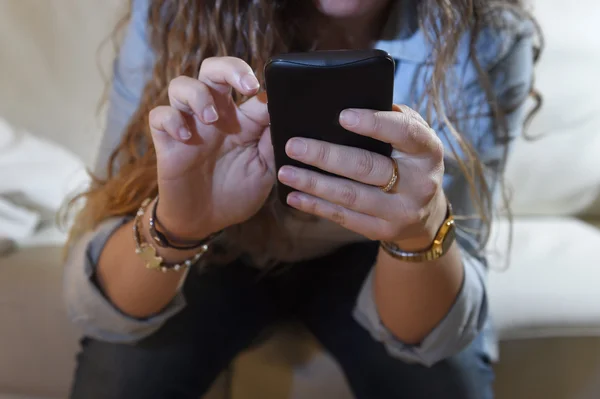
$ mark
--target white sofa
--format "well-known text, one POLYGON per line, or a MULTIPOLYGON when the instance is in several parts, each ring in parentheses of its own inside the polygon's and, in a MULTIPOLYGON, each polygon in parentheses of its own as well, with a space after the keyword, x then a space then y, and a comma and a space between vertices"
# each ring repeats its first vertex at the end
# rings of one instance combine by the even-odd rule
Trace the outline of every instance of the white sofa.
MULTIPOLYGON (((507 222, 500 220, 489 248, 494 271, 490 275, 490 296, 493 316, 502 340, 496 391, 500 399, 588 399, 600 397, 600 229, 593 226, 600 217, 600 75, 600 4, 592 0, 582 0, 565 6, 562 0, 536 1, 536 10, 549 44, 538 72, 537 82, 545 97, 545 106, 533 127, 532 134, 545 133, 545 139, 531 143, 520 139, 508 165, 508 180, 513 189, 514 237, 509 270, 503 271, 507 222)), ((61 0, 4 0, 0 4, 0 116, 17 128, 11 133, 0 125, 0 195, 19 189, 38 209, 54 211, 63 195, 81 181, 83 165, 91 165, 103 123, 95 109, 104 87, 96 65, 98 44, 109 34, 125 2, 114 0, 95 1, 61 0)), ((49 224, 35 235, 20 239, 18 252, 0 258, 0 398, 65 398, 68 391, 79 334, 66 320, 61 297, 61 272, 60 247, 65 235, 49 224)), ((281 332, 261 346, 241 355, 229 372, 229 390, 233 398, 351 398, 336 365, 309 340, 281 332)), ((212 395, 222 398, 224 382, 220 381, 212 395)), ((100 54, 100 63, 107 67, 111 51, 100 54)))

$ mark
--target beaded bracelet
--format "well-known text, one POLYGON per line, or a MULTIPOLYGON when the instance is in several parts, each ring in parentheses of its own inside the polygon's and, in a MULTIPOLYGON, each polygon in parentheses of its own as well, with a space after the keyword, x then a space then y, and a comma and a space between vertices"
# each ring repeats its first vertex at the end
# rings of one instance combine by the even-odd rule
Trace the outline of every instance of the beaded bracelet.
POLYGON ((198 252, 186 260, 178 263, 168 263, 164 262, 163 258, 157 255, 157 249, 151 244, 146 241, 140 232, 141 228, 141 221, 147 207, 152 200, 150 198, 143 201, 136 214, 133 225, 133 234, 136 247, 135 251, 144 261, 147 268, 153 270, 161 270, 162 272, 173 271, 177 271, 184 267, 189 267, 197 263, 200 259, 209 249, 209 243, 205 243, 198 248, 198 252))
POLYGON ((168 235, 173 235, 166 231, 158 219, 157 214, 157 210, 159 199, 157 195, 148 221, 148 231, 150 236, 159 247, 166 248, 170 248, 182 250, 190 250, 200 248, 206 244, 214 241, 222 232, 220 231, 209 236, 201 240, 187 241, 178 240, 178 241, 168 237, 168 235), (164 232, 159 231, 157 227, 161 228, 164 232))

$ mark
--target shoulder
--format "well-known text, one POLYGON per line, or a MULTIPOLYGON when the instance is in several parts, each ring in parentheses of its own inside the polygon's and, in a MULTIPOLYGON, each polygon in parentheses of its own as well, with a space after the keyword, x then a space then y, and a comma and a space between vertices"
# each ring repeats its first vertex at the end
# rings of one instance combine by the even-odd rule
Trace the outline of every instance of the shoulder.
POLYGON ((140 14, 146 16, 149 10, 151 2, 151 0, 132 0, 131 5, 132 14, 140 14))
MULTIPOLYGON (((505 109, 512 109, 522 103, 530 93, 533 80, 535 52, 534 40, 536 33, 536 25, 529 16, 519 14, 515 11, 503 10, 490 15, 488 24, 480 33, 474 47, 476 58, 483 70, 487 72, 494 92, 501 107, 505 109)), ((473 63, 473 57, 468 62, 473 63)))
POLYGON ((147 31, 148 15, 150 11, 151 0, 132 0, 131 4, 130 15, 130 23, 137 32, 143 35, 146 35, 147 31))
POLYGON ((529 16, 515 10, 503 9, 489 11, 484 17, 484 24, 471 48, 474 32, 470 31, 463 39, 458 57, 466 63, 474 49, 476 58, 484 70, 490 71, 514 57, 517 52, 528 53, 532 60, 534 56, 533 41, 536 31, 535 23, 529 16))

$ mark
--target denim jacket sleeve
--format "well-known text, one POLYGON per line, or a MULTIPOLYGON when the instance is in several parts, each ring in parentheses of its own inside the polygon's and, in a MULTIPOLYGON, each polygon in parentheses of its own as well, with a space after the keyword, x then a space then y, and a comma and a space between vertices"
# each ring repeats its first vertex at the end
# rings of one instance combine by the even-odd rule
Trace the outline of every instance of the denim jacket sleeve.
POLYGON ((65 267, 64 280, 64 293, 69 317, 73 323, 82 329, 85 335, 110 342, 129 343, 135 342, 151 334, 159 328, 171 317, 185 307, 185 300, 183 295, 180 291, 170 303, 157 315, 144 319, 136 319, 128 316, 121 312, 108 300, 95 281, 95 272, 98 260, 105 244, 114 231, 127 222, 128 218, 112 218, 105 221, 95 230, 85 235, 76 243, 70 249, 65 267))
POLYGON ((133 0, 130 21, 128 25, 118 54, 113 63, 113 76, 108 101, 108 109, 106 127, 101 141, 94 168, 94 172, 101 177, 105 176, 107 164, 112 151, 117 147, 129 122, 139 105, 145 85, 151 78, 155 58, 148 39, 147 20, 149 0, 133 0))
MULTIPOLYGON (((104 296, 95 281, 95 269, 102 250, 110 235, 125 222, 126 218, 114 218, 105 221, 95 230, 81 237, 69 250, 64 273, 64 295, 69 316, 74 323, 83 329, 86 335, 107 341, 118 342, 134 342, 154 332, 169 318, 186 306, 182 293, 178 294, 161 314, 142 320, 134 319, 122 313, 104 296)), ((145 85, 150 76, 154 61, 154 57, 148 42, 146 24, 148 8, 148 0, 134 0, 131 17, 120 51, 113 65, 113 79, 110 94, 106 128, 101 143, 94 173, 100 176, 105 176, 105 168, 111 152, 118 144, 126 127, 137 108, 145 85)))
MULTIPOLYGON (((485 283, 487 267, 486 260, 475 251, 474 239, 460 230, 457 241, 461 249, 464 271, 464 279, 459 294, 447 315, 419 345, 407 345, 400 341, 382 324, 373 295, 372 274, 367 278, 358 297, 354 315, 356 320, 369 331, 374 339, 383 343, 391 355, 406 361, 430 366, 461 351, 473 341, 481 330, 488 317, 488 307, 485 283)), ((510 137, 518 136, 521 131, 526 111, 525 100, 531 87, 533 68, 533 48, 531 35, 515 38, 508 48, 488 70, 496 97, 504 109, 518 104, 506 117, 510 137)), ((481 159, 487 170, 486 177, 491 188, 497 186, 498 179, 503 170, 503 154, 507 143, 500 143, 495 138, 493 123, 488 111, 488 116, 479 116, 468 122, 463 129, 477 129, 477 133, 470 136, 483 137, 476 145, 481 159)), ((448 158, 444 180, 444 190, 451 203, 456 207, 469 209, 469 188, 465 179, 448 158)), ((486 97, 477 83, 479 94, 475 93, 469 99, 480 100, 486 97)), ((473 104, 469 113, 482 115, 480 105, 473 104)))

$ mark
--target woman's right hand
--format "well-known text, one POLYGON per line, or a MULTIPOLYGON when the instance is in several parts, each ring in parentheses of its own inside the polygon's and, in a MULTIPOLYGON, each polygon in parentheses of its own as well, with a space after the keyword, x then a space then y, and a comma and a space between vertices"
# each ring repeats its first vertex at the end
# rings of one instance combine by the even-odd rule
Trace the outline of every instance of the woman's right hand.
POLYGON ((256 95, 260 85, 249 65, 235 57, 213 57, 205 60, 201 66, 198 79, 182 76, 171 80, 168 90, 170 106, 159 106, 151 111, 149 117, 152 136, 157 156, 158 185, 160 200, 157 211, 159 219, 168 231, 181 238, 200 239, 229 226, 240 223, 250 218, 262 207, 275 182, 274 158, 268 126, 269 120, 265 96, 256 95), (246 96, 254 96, 237 107, 231 95, 232 89, 246 96))

